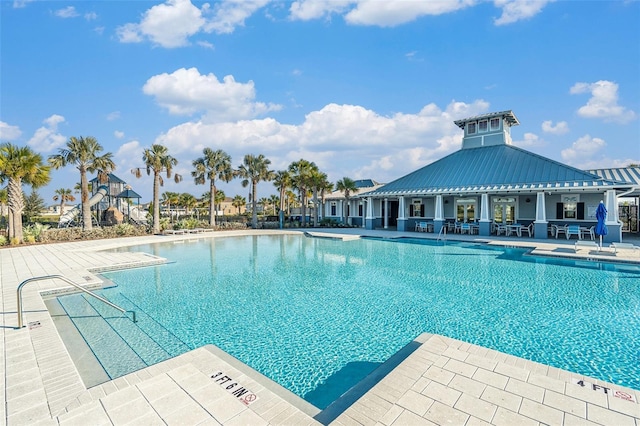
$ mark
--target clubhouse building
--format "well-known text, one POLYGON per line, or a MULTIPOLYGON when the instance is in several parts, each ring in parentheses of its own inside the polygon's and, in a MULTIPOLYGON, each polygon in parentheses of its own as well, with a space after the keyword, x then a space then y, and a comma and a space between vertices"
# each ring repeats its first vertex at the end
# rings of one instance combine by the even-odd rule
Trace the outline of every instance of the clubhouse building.
MULTIPOLYGON (((520 123, 512 111, 501 111, 458 120, 454 122, 464 133, 461 149, 390 183, 361 191, 351 199, 347 208, 354 213, 353 224, 375 229, 395 228, 399 231, 422 230, 426 225, 429 232, 440 233, 442 229, 458 230, 461 224, 471 224, 472 230, 466 225, 461 228, 483 237, 498 233, 505 227, 515 226, 528 227, 533 238, 542 239, 558 236, 557 228, 565 229, 568 225, 578 226, 585 231, 596 224, 595 212, 600 202, 604 202, 608 212, 606 222, 608 233, 604 238, 604 242, 619 242, 622 238, 622 230, 618 215, 618 198, 640 195, 639 183, 608 178, 572 167, 513 146, 510 129, 520 123)), ((324 211, 329 218, 332 212, 324 211)))

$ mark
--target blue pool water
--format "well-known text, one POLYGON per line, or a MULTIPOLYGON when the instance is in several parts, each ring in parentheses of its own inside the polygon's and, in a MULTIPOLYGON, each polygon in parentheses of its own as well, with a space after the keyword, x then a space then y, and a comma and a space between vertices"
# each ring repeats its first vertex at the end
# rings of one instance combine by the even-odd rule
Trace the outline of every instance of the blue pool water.
POLYGON ((102 293, 115 301, 124 298, 173 334, 185 349, 214 344, 322 409, 326 405, 424 331, 436 333, 640 390, 640 267, 525 256, 525 250, 493 247, 469 243, 440 243, 417 240, 368 240, 342 241, 282 235, 204 239, 185 243, 148 245, 130 249, 165 257, 175 262, 167 265, 105 273, 117 286, 102 293))

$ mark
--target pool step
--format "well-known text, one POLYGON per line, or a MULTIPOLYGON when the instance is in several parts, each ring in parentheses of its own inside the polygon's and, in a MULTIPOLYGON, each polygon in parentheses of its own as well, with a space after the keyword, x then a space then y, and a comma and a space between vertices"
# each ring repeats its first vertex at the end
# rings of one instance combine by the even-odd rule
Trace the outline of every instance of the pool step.
POLYGON ((128 318, 118 311, 99 301, 81 294, 75 294, 58 298, 59 302, 111 379, 116 378, 172 357, 159 344, 128 318))
MULTIPOLYGON (((136 325, 155 341, 161 347, 168 353, 170 357, 175 357, 192 349, 188 346, 150 316, 136 304, 127 297, 115 289, 110 289, 97 292, 101 295, 121 307, 128 310, 136 311, 137 321, 136 325)), ((95 305, 97 303, 91 302, 95 305)))

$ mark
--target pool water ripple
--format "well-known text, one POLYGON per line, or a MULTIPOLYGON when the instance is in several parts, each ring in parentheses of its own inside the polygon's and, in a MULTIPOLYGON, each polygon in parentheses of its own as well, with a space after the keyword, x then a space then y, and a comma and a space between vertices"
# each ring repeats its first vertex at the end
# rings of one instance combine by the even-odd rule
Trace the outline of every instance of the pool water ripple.
POLYGON ((287 235, 206 239, 186 245, 151 245, 134 248, 175 261, 169 265, 105 273, 118 287, 104 291, 124 294, 191 348, 213 343, 300 396, 310 395, 310 401, 322 408, 329 403, 312 392, 348 365, 361 367, 350 380, 357 380, 423 332, 437 333, 640 390, 640 267, 523 257, 524 250, 495 248, 467 243, 452 244, 418 241, 382 241, 374 240, 336 241, 287 235))

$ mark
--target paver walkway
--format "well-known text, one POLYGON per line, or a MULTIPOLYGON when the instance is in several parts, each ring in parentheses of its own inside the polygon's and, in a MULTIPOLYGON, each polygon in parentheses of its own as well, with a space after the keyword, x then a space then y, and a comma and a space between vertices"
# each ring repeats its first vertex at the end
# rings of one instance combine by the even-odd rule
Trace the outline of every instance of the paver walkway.
MULTIPOLYGON (((41 294, 59 291, 67 287, 62 281, 50 280, 29 283, 23 291, 25 329, 17 329, 16 288, 21 281, 36 276, 59 274, 90 287, 102 284, 95 271, 158 263, 164 260, 142 253, 103 251, 131 245, 195 238, 212 238, 246 233, 259 234, 280 231, 242 231, 200 235, 153 236, 20 247, 0 249, 1 322, 0 365, 6 379, 0 389, 5 402, 0 411, 2 425, 61 424, 226 424, 285 424, 298 425, 331 423, 348 425, 481 424, 595 424, 640 426, 640 392, 608 384, 477 346, 436 335, 420 335, 414 343, 415 350, 359 398, 342 407, 333 407, 322 412, 214 347, 204 347, 101 385, 86 389, 46 308, 41 294)), ((489 243, 530 246, 539 254, 624 260, 640 263, 640 258, 632 253, 575 253, 572 246, 551 240, 495 239, 489 243)), ((365 231, 370 235, 390 237, 417 235, 387 231, 365 231)), ((342 234, 359 234, 364 230, 338 230, 342 234)), ((462 237, 471 241, 479 237, 462 237)))

